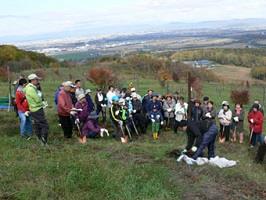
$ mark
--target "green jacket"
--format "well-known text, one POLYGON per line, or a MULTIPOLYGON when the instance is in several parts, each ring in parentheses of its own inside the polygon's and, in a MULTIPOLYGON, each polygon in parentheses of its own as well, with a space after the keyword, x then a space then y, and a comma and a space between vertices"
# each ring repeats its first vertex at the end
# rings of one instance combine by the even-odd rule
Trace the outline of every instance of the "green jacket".
POLYGON ((31 112, 35 112, 41 109, 42 108, 43 108, 42 98, 38 95, 38 91, 36 87, 36 86, 32 85, 34 84, 29 83, 24 89, 24 90, 26 97, 27 100, 29 105, 29 109, 31 112))

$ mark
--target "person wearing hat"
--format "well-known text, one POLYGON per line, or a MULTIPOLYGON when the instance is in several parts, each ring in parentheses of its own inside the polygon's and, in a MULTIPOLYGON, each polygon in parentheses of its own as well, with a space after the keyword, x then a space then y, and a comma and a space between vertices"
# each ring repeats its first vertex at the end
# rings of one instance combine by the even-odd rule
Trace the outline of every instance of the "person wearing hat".
POLYGON ((162 114, 161 109, 160 111, 161 107, 157 105, 159 104, 154 103, 158 100, 155 101, 155 99, 156 95, 154 95, 153 100, 152 109, 153 110, 149 111, 149 118, 152 123, 152 135, 154 140, 155 140, 159 139, 159 136, 160 126, 163 125, 163 119, 164 121, 162 114))
POLYGON ((225 141, 229 141, 230 137, 230 131, 232 119, 232 111, 230 109, 229 103, 227 101, 223 101, 222 103, 222 107, 218 114, 218 118, 220 123, 220 136, 219 141, 220 143, 224 143, 225 141))
POLYGON ((95 106, 92 99, 90 93, 91 95, 91 90, 89 89, 88 88, 85 92, 85 97, 88 104, 88 111, 89 113, 95 110, 95 106))
POLYGON ((258 110, 260 109, 259 104, 253 104, 252 109, 252 110, 248 115, 248 119, 250 131, 250 143, 251 147, 257 146, 256 145, 258 141, 261 145, 263 142, 262 134, 263 128, 263 122, 264 118, 262 113, 258 110))
POLYGON ((35 74, 30 74, 28 77, 29 83, 23 90, 26 96, 29 106, 29 111, 30 109, 32 119, 34 123, 34 129, 38 138, 43 146, 47 144, 48 136, 48 132, 49 128, 45 115, 43 108, 44 104, 43 106, 42 98, 43 97, 39 96, 37 87, 39 83, 40 78, 35 74))
POLYGON ((102 115, 103 122, 106 122, 106 109, 108 101, 105 93, 103 93, 102 89, 97 89, 96 95, 95 96, 96 112, 99 116, 100 112, 102 115))
POLYGON ((166 94, 166 99, 163 103, 164 119, 165 117, 166 125, 166 129, 173 129, 174 127, 174 120, 175 114, 174 116, 175 105, 175 101, 174 101, 172 96, 169 93, 167 96, 166 94))
POLYGON ((71 81, 67 81, 63 83, 63 90, 62 88, 58 95, 58 104, 57 108, 59 119, 59 121, 63 130, 64 136, 66 138, 71 138, 72 136, 72 131, 73 127, 71 119, 71 113, 73 106, 71 98, 71 88, 75 88, 75 86, 71 81))
POLYGON ((141 100, 141 96, 136 92, 136 87, 135 89, 134 87, 130 89, 131 94, 130 95, 131 97, 133 93, 136 95, 139 100, 141 100))
POLYGON ((191 110, 191 120, 195 121, 199 121, 202 120, 203 114, 203 109, 202 109, 200 100, 196 99, 195 101, 194 99, 194 105, 191 110))

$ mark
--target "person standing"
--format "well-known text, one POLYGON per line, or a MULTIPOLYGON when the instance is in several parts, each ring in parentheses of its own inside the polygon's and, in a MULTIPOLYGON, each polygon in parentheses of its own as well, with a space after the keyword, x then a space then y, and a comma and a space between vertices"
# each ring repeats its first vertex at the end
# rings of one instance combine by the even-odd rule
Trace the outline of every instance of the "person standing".
POLYGON ((229 141, 230 135, 230 129, 232 117, 232 113, 230 109, 229 104, 227 101, 223 101, 222 104, 222 108, 219 112, 218 114, 218 118, 220 123, 220 143, 224 143, 224 141, 229 141))
POLYGON ((76 90, 75 91, 76 100, 80 94, 84 94, 85 92, 83 88, 82 87, 81 80, 76 80, 75 83, 76 88, 75 86, 76 90))
POLYGON ((59 92, 58 99, 58 108, 57 106, 58 112, 59 120, 64 133, 64 137, 67 138, 71 138, 73 133, 72 134, 73 124, 71 120, 71 111, 73 107, 73 106, 70 94, 71 92, 71 88, 75 88, 75 86, 72 82, 68 81, 64 83, 63 84, 63 89, 59 92))
POLYGON ((232 141, 235 142, 237 141, 237 135, 239 135, 239 141, 241 145, 243 143, 244 133, 244 120, 245 112, 244 112, 242 104, 237 103, 236 105, 235 103, 235 109, 233 111, 232 116, 233 114, 232 121, 233 121, 232 126, 233 136, 232 141))
POLYGON ((28 115, 30 114, 29 110, 29 106, 25 95, 23 91, 23 88, 25 88, 27 84, 27 80, 23 78, 19 80, 18 87, 16 91, 16 96, 15 101, 16 99, 16 104, 20 121, 20 134, 22 138, 30 139, 32 135, 32 128, 31 117, 28 115))
POLYGON ((28 77, 29 83, 24 89, 25 94, 29 105, 29 108, 33 122, 33 126, 36 134, 42 145, 47 145, 49 127, 46 119, 43 107, 42 97, 38 95, 38 91, 37 86, 39 83, 40 78, 35 74, 30 74, 28 77))
POLYGON ((91 90, 89 89, 88 88, 85 92, 85 97, 88 104, 88 112, 90 113, 95 110, 95 106, 92 99, 90 93, 91 95, 91 90))

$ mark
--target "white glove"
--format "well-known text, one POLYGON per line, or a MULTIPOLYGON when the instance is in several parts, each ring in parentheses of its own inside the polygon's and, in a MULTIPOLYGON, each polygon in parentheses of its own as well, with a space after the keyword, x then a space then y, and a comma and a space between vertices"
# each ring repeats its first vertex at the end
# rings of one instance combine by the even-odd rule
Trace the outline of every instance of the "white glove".
POLYGON ((104 135, 103 136, 104 130, 102 127, 100 130, 100 136, 103 137, 104 135))
POLYGON ((109 135, 109 133, 107 129, 104 129, 104 133, 105 132, 108 137, 109 135))
POLYGON ((170 108, 166 110, 168 111, 166 112, 171 112, 173 110, 170 108))
POLYGON ((133 113, 136 113, 136 110, 133 110, 133 113))
POLYGON ((108 106, 105 104, 103 104, 104 109, 106 107, 108 106))
POLYGON ((238 117, 234 117, 234 121, 237 122, 239 122, 239 118, 238 117))
POLYGON ((123 125, 123 121, 119 120, 121 121, 118 121, 119 125, 122 126, 123 125))
POLYGON ((165 124, 163 123, 165 122, 161 121, 161 125, 165 124))
POLYGON ((254 119, 250 119, 250 122, 253 123, 254 123, 254 119))
POLYGON ((155 123, 155 119, 151 119, 152 123, 155 123))
POLYGON ((82 109, 72 108, 71 111, 80 112, 84 111, 82 109))
POLYGON ((78 113, 77 112, 73 111, 70 111, 70 115, 74 116, 78 113))
POLYGON ((205 116, 209 118, 212 118, 210 113, 206 113, 206 115, 205 116))
POLYGON ((196 152, 197 151, 197 147, 195 146, 194 146, 191 148, 192 152, 196 152))
POLYGON ((187 149, 185 149, 180 153, 184 154, 187 153, 187 149))
POLYGON ((29 117, 30 113, 31 112, 27 111, 24 113, 26 117, 29 117))
POLYGON ((116 112, 115 110, 115 115, 118 115, 119 114, 119 110, 117 110, 116 112))
POLYGON ((81 121, 77 118, 75 121, 75 124, 79 124, 80 122, 81 121))
POLYGON ((43 108, 44 108, 48 107, 48 105, 47 101, 43 101, 42 104, 43 104, 43 108))
POLYGON ((156 115, 156 119, 158 119, 159 120, 161 116, 160 115, 156 115))

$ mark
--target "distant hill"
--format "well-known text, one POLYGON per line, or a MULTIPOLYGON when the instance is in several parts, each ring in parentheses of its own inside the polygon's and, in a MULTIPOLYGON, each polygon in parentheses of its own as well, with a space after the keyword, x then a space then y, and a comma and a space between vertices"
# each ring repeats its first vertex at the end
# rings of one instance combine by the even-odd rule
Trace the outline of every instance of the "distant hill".
POLYGON ((0 67, 4 67, 8 65, 9 66, 11 71, 18 71, 22 70, 29 69, 43 68, 50 67, 55 64, 59 64, 59 62, 55 59, 51 57, 49 57, 44 54, 37 53, 35 52, 22 50, 17 48, 17 47, 9 45, 0 45, 0 67))

